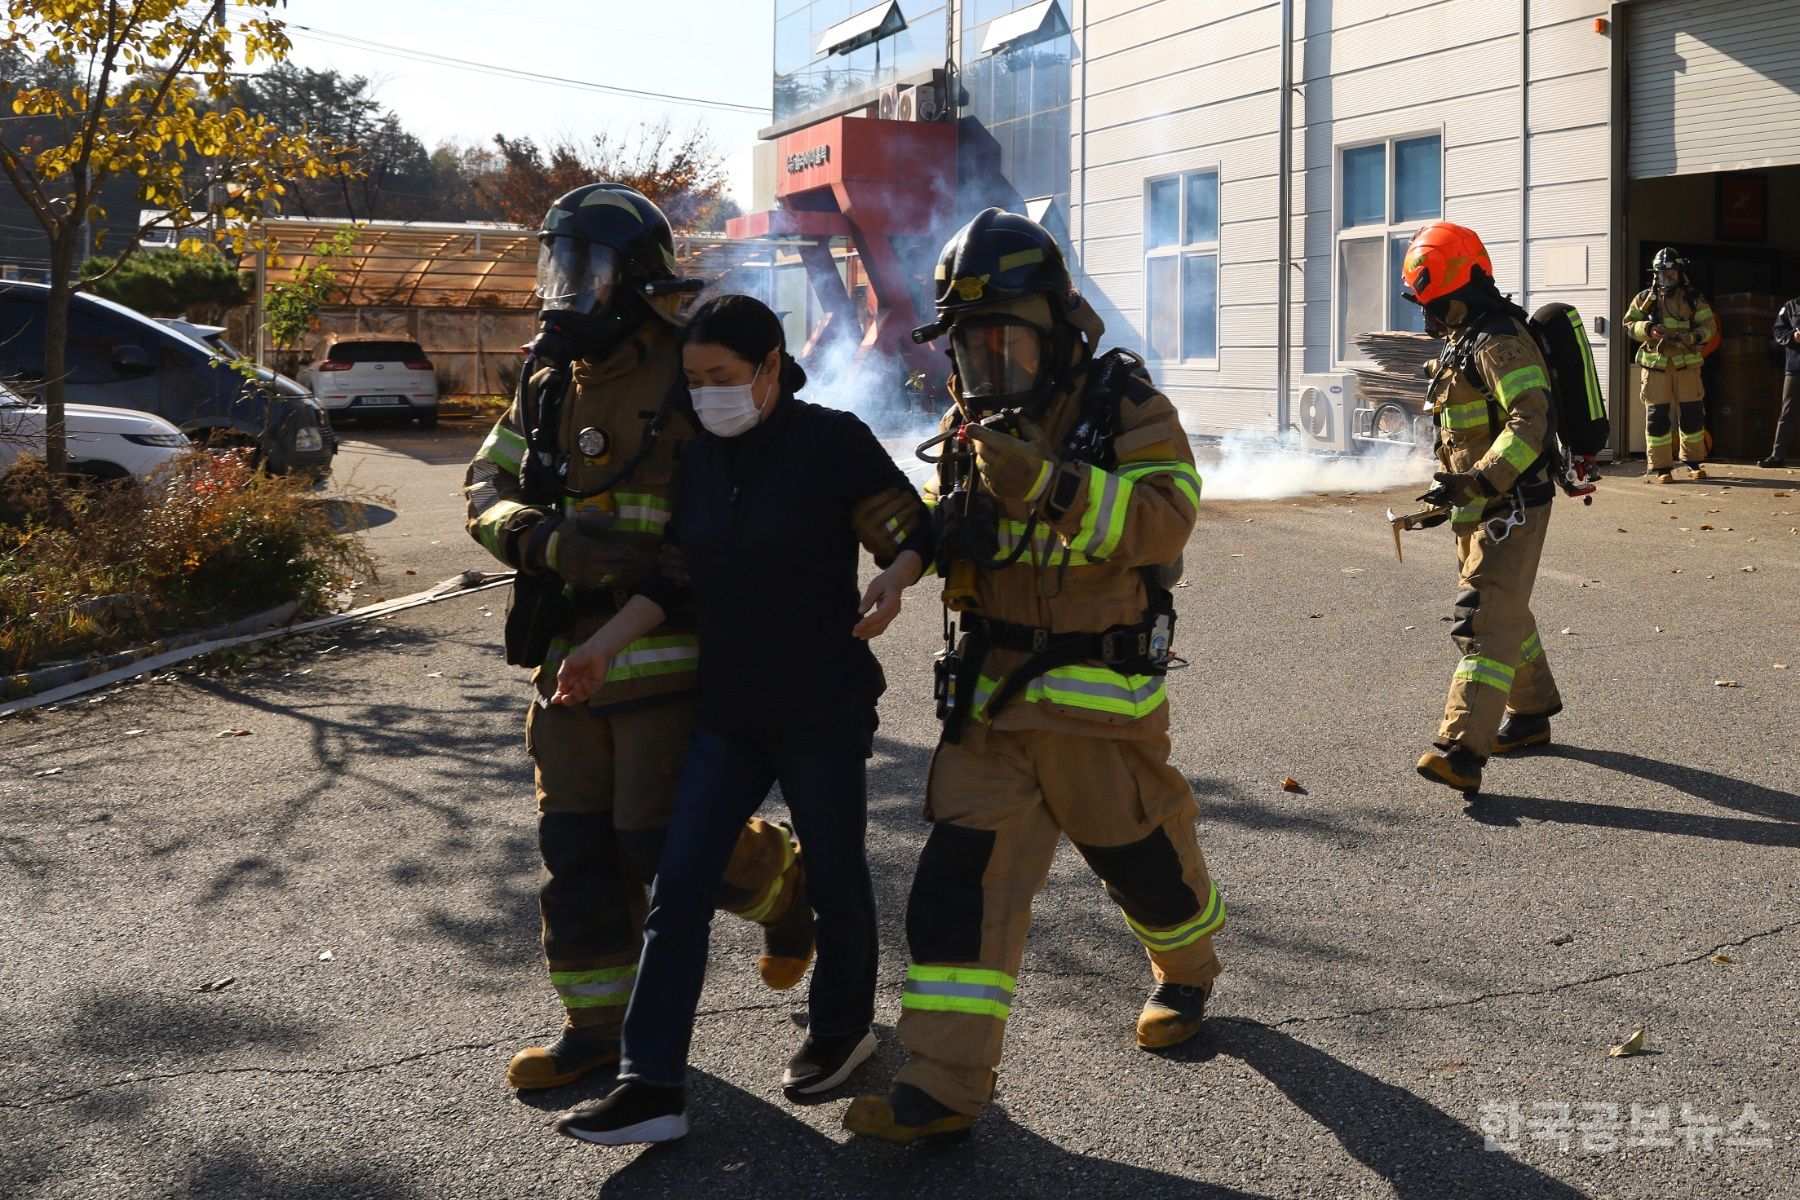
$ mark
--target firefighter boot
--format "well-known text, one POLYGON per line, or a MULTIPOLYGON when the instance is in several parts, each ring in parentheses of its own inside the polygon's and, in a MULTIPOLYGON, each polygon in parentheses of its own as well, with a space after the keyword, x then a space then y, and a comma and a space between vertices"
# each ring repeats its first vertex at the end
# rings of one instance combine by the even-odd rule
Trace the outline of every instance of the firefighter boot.
POLYGON ((1417 771, 1422 777, 1466 793, 1478 792, 1481 786, 1483 761, 1457 743, 1437 743, 1421 757, 1417 764, 1417 771))
POLYGON ((565 1026, 556 1040, 544 1047, 530 1047, 520 1051, 510 1061, 507 1072, 507 1085, 520 1090, 544 1089, 565 1085, 598 1068, 615 1066, 619 1058, 619 1042, 616 1032, 570 1025, 565 1026))
POLYGON ((765 984, 775 990, 789 990, 802 979, 814 953, 815 943, 815 919, 806 893, 804 870, 797 845, 794 860, 780 878, 780 891, 787 896, 787 907, 781 915, 763 926, 764 951, 758 960, 758 971, 765 984))
POLYGON ((976 1118, 949 1109, 918 1088, 905 1084, 896 1084, 886 1096, 864 1095, 854 1100, 845 1113, 844 1127, 852 1133, 895 1143, 908 1144, 924 1139, 939 1141, 957 1140, 967 1136, 976 1118))
POLYGON ((1166 1049, 1187 1041, 1201 1030, 1210 989, 1203 986, 1194 986, 1163 982, 1155 986, 1138 1017, 1136 1033, 1138 1047, 1146 1049, 1166 1049))
POLYGON ((1551 742, 1550 713, 1528 715, 1509 712, 1498 731, 1492 753, 1498 755, 1512 753, 1528 747, 1546 745, 1551 742))

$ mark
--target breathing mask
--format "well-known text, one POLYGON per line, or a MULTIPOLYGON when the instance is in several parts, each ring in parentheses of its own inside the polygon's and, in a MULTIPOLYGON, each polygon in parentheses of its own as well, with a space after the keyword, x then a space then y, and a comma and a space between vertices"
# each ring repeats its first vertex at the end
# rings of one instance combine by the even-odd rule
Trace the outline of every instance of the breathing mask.
POLYGON ((542 302, 539 321, 540 332, 530 348, 534 357, 565 365, 578 358, 601 362, 637 330, 646 312, 643 304, 623 280, 619 252, 612 247, 577 237, 549 236, 542 239, 535 292, 542 302))

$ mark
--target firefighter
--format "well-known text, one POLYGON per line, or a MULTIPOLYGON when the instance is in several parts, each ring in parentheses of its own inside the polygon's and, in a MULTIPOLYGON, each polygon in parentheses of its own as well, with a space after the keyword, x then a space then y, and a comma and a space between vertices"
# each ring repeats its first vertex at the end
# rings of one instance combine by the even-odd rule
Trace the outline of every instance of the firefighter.
POLYGON ((1689 261, 1673 248, 1661 248, 1653 259, 1652 284, 1634 298, 1624 320, 1631 337, 1641 344, 1634 358, 1641 368, 1641 396, 1646 409, 1647 482, 1665 484, 1672 481, 1675 430, 1680 429, 1680 456, 1692 479, 1705 479, 1704 463, 1708 448, 1702 376, 1702 348, 1714 336, 1716 321, 1708 301, 1688 278, 1689 261))
MULTIPOLYGON (((508 662, 533 666, 536 697, 526 716, 526 743, 534 765, 540 851, 542 942, 551 982, 566 1012, 557 1040, 520 1051, 508 1064, 507 1083, 521 1089, 556 1087, 618 1060, 620 1027, 636 976, 648 887, 655 876, 673 804, 677 770, 691 733, 698 648, 693 612, 678 612, 624 649, 586 705, 550 706, 561 656, 600 627, 658 565, 681 449, 696 434, 680 361, 681 292, 693 285, 676 277, 671 228, 654 203, 624 185, 596 182, 557 199, 543 222, 537 284, 543 312, 518 397, 481 446, 466 473, 467 529, 493 555, 519 572, 507 620, 508 662)), ((797 984, 812 954, 813 928, 797 846, 787 828, 751 819, 740 834, 718 904, 765 929, 759 972, 771 988, 797 984)))
POLYGON ((1556 490, 1547 449, 1552 429, 1550 382, 1544 359, 1526 324, 1528 316, 1495 288, 1489 256, 1474 230, 1439 221, 1421 228, 1408 246, 1401 269, 1408 299, 1423 306, 1428 328, 1446 340, 1445 352, 1433 365, 1428 401, 1438 428, 1436 494, 1448 502, 1459 564, 1459 586, 1451 635, 1463 655, 1455 671, 1437 739, 1416 765, 1423 777, 1469 793, 1479 789, 1487 757, 1550 742, 1550 719, 1563 708, 1529 604, 1556 490))
POLYGON ((939 571, 946 576, 947 652, 938 669, 942 737, 929 770, 926 805, 931 830, 916 870, 905 918, 910 955, 898 1029, 909 1057, 889 1094, 854 1100, 844 1122, 855 1133, 900 1143, 966 1131, 992 1094, 1034 896, 1041 889, 1062 834, 1069 835, 1147 951, 1155 984, 1136 1024, 1140 1047, 1170 1047, 1198 1033, 1219 964, 1212 943, 1226 916, 1195 838, 1196 804, 1184 775, 1170 764, 1165 678, 1173 619, 1171 587, 1196 516, 1200 486, 1187 435, 1135 354, 1095 354, 1104 325, 1074 287, 1058 245, 1042 225, 990 208, 948 241, 935 274, 937 322, 914 333, 920 342, 948 334, 953 370, 936 485, 939 571))

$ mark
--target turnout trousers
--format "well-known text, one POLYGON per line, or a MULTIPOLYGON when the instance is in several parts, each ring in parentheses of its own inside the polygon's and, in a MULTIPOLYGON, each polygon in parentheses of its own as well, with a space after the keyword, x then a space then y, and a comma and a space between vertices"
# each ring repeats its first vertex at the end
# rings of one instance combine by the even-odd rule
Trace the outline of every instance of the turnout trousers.
POLYGON ((1211 937, 1225 923, 1224 905, 1208 874, 1195 834, 1197 807, 1186 779, 1168 763, 1168 736, 1129 740, 1042 731, 1002 731, 971 722, 960 743, 940 743, 930 769, 926 812, 933 826, 916 870, 906 915, 910 959, 898 1031, 910 1057, 895 1082, 914 1085, 954 1111, 976 1114, 991 1097, 1034 899, 1047 877, 1060 837, 1066 833, 1122 911, 1126 925, 1145 947, 1157 981, 1209 986, 1221 971, 1211 937))
POLYGON ((1669 471, 1673 466, 1675 436, 1679 429, 1681 461, 1688 466, 1702 466, 1706 456, 1706 430, 1703 386, 1700 366, 1661 369, 1645 368, 1641 371, 1640 393, 1646 409, 1646 444, 1649 469, 1654 472, 1669 471))
POLYGON ((1563 707, 1530 606, 1552 506, 1548 503, 1525 509, 1525 522, 1496 544, 1479 525, 1456 530, 1460 589, 1450 636, 1464 655, 1454 672, 1438 740, 1453 741, 1483 760, 1491 754, 1499 727, 1508 710, 1525 715, 1552 715, 1563 707))
MULTIPOLYGON (((650 884, 655 877, 674 803, 677 777, 693 726, 692 697, 679 695, 639 708, 601 712, 582 707, 533 705, 527 715, 527 747, 534 764, 542 874, 539 893, 543 948, 551 981, 572 1025, 618 1032, 636 979, 650 884)), ((740 830, 718 906, 765 925, 784 917, 788 898, 780 882, 795 853, 786 829, 754 818, 740 830)))

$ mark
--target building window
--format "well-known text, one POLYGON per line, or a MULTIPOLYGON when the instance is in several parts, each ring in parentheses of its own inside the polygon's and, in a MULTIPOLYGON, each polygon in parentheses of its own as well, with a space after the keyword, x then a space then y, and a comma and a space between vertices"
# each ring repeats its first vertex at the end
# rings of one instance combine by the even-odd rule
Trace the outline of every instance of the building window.
POLYGON ((1145 239, 1145 304, 1148 357, 1163 362, 1214 360, 1218 357, 1219 174, 1216 169, 1149 181, 1146 190, 1145 239))
POLYGON ((1423 316, 1417 307, 1401 298, 1400 272, 1405 248, 1420 225, 1441 217, 1443 204, 1442 154, 1441 137, 1435 135, 1396 139, 1340 149, 1337 245, 1337 360, 1359 359, 1354 339, 1361 333, 1382 330, 1424 331, 1423 316))

